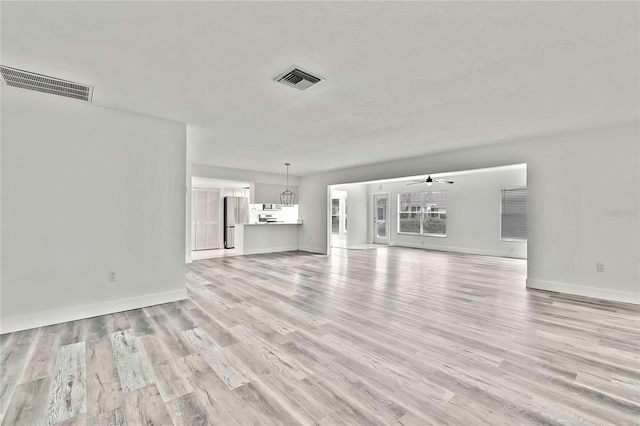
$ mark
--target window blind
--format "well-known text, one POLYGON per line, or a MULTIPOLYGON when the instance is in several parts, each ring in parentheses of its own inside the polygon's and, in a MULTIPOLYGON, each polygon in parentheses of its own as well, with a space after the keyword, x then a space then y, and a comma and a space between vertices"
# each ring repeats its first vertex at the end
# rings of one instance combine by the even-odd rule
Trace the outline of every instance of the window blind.
POLYGON ((528 236, 527 221, 527 187, 520 187, 518 188, 503 188, 501 200, 501 239, 506 240, 526 241, 528 236))

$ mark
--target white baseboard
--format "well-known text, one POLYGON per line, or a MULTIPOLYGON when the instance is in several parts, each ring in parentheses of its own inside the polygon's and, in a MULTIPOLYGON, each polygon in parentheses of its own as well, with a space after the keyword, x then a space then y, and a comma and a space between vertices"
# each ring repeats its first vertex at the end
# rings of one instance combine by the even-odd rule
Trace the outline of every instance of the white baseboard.
POLYGON ((640 304, 640 293, 627 292, 615 290, 564 283, 533 279, 526 279, 526 288, 551 291, 555 292, 582 296, 599 299, 635 304, 640 304))
POLYGON ((479 255, 503 257, 513 258, 526 259, 526 256, 521 256, 514 253, 508 252, 488 250, 458 247, 433 246, 420 244, 404 243, 393 243, 392 246, 414 248, 430 250, 452 252, 479 255))
POLYGON ((298 250, 307 252, 319 254, 326 255, 326 249, 321 249, 316 247, 306 246, 299 246, 298 250))
POLYGON ((97 303, 40 312, 6 318, 2 318, 0 322, 0 334, 6 333, 44 326, 118 312, 182 300, 188 299, 187 288, 173 291, 146 295, 97 303))
POLYGON ((261 249, 247 250, 243 250, 242 254, 245 255, 261 254, 277 252, 291 251, 295 251, 299 250, 297 245, 294 246, 290 246, 270 247, 261 249))

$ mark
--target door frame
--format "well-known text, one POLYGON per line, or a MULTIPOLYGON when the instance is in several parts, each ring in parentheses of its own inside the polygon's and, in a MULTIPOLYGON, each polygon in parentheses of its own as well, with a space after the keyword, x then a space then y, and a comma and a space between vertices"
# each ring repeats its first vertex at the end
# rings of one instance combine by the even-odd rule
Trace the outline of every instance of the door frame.
POLYGON ((390 237, 391 231, 391 227, 390 218, 392 217, 391 206, 391 193, 387 191, 383 192, 375 192, 371 193, 371 202, 369 210, 370 217, 369 224, 371 224, 371 242, 374 244, 382 244, 389 245, 391 244, 390 237), (375 198, 378 195, 387 195, 387 217, 386 221, 387 227, 387 235, 386 242, 376 242, 376 227, 377 217, 375 198))

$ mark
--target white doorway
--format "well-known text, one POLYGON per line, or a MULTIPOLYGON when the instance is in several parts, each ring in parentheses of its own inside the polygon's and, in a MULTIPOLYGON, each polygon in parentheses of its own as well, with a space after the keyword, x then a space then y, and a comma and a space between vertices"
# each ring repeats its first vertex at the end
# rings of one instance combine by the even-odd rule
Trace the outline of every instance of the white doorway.
POLYGON ((190 235, 191 260, 197 260, 236 255, 235 249, 223 250, 223 237, 224 233, 223 224, 224 213, 223 206, 224 197, 229 196, 250 198, 250 183, 244 182, 204 177, 192 176, 191 181, 191 206, 190 235))
POLYGON ((348 242, 347 239, 347 191, 339 190, 331 190, 331 246, 336 247, 346 248, 348 242))
POLYGON ((389 226, 390 211, 389 206, 389 193, 377 193, 373 194, 372 193, 373 199, 372 207, 373 205, 373 236, 372 240, 374 244, 389 244, 389 235, 390 231, 389 226))

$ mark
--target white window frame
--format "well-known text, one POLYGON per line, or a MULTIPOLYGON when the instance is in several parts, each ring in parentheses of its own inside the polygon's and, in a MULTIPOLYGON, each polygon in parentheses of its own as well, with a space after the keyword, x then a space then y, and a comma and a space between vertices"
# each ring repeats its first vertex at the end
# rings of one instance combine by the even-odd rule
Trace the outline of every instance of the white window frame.
POLYGON ((398 192, 397 197, 397 207, 398 211, 397 218, 397 234, 425 236, 431 237, 446 238, 447 236, 446 226, 447 204, 447 190, 433 190, 431 191, 398 192), (424 227, 424 219, 429 214, 437 214, 439 218, 443 213, 445 216, 445 234, 433 233, 426 233, 424 227), (402 214, 410 214, 412 213, 418 213, 420 217, 419 224, 420 222, 420 231, 416 232, 400 231, 400 219, 402 214), (443 211, 432 212, 430 207, 425 208, 425 194, 432 192, 440 192, 444 193, 445 203, 445 207, 443 211), (419 206, 416 211, 416 206, 411 206, 411 210, 402 212, 400 207, 401 197, 404 194, 419 194, 419 206))

